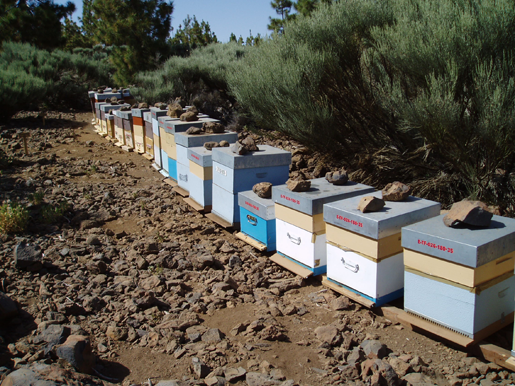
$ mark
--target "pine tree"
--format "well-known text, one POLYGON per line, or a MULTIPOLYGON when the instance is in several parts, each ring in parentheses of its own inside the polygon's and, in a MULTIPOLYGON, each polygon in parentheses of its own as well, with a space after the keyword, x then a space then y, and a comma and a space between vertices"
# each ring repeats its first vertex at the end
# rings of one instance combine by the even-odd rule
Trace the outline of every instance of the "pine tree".
POLYGON ((165 41, 171 30, 171 15, 173 11, 173 3, 163 0, 85 0, 83 11, 83 26, 86 38, 90 36, 93 42, 109 46, 115 46, 111 58, 117 69, 115 76, 116 83, 127 84, 131 82, 137 72, 151 69, 170 54, 170 48, 165 41))
POLYGON ((62 34, 62 28, 61 19, 71 15, 75 10, 75 6, 71 1, 64 5, 59 5, 50 0, 29 1, 25 0, 0 0, 0 42, 8 41, 32 43, 38 48, 47 49, 54 49, 62 46, 64 42, 62 34))
POLYGON ((276 13, 282 17, 280 18, 270 18, 270 24, 266 27, 270 30, 278 33, 282 33, 284 28, 284 23, 289 20, 293 19, 296 16, 290 14, 291 9, 293 6, 293 1, 289 0, 276 0, 271 2, 271 6, 275 9, 276 13))
POLYGON ((218 40, 214 32, 211 31, 209 24, 203 20, 199 23, 195 16, 191 17, 187 14, 187 18, 183 20, 183 25, 179 25, 179 28, 173 37, 169 41, 172 46, 173 54, 181 56, 186 56, 190 55, 192 50, 213 43, 217 43, 218 40))

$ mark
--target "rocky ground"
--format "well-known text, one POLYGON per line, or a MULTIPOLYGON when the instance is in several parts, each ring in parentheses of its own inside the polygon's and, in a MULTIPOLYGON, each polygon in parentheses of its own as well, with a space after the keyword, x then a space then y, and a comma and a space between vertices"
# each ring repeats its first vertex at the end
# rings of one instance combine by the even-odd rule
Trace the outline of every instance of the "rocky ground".
MULTIPOLYGON (((62 385, 227 385, 394 385, 409 384, 468 385, 507 385, 515 382, 515 374, 491 363, 485 363, 463 350, 419 335, 321 286, 317 279, 303 280, 269 261, 268 256, 253 249, 185 204, 142 156, 124 152, 93 132, 90 114, 49 113, 46 124, 27 113, 0 128, 0 145, 10 159, 4 161, 0 178, 0 201, 16 200, 28 206, 31 217, 28 231, 20 235, 3 235, 0 250, 0 359, 0 372, 4 385, 62 385), (25 155, 20 132, 30 130, 29 155, 25 155)), ((322 156, 309 153, 287 139, 270 139, 254 135, 258 143, 269 143, 295 152, 292 174, 303 173, 309 177, 323 175, 327 168, 322 156)), ((511 347, 511 327, 494 336, 495 344, 511 347)))

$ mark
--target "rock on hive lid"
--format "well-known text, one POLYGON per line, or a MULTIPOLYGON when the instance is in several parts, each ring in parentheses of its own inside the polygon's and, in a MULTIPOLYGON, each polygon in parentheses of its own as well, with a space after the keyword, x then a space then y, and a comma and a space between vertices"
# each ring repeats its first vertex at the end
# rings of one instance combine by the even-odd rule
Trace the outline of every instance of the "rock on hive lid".
POLYGON ((232 152, 231 147, 221 147, 213 149, 213 160, 232 169, 240 169, 264 167, 270 167, 286 165, 290 165, 291 161, 291 153, 287 151, 267 145, 258 145, 259 151, 252 152, 244 155, 238 155, 232 152))
POLYGON ((265 220, 270 220, 275 219, 275 205, 274 201, 270 198, 261 198, 251 190, 238 193, 238 205, 241 207, 246 209, 252 213, 265 220))
POLYGON ((380 211, 363 213, 358 209, 358 205, 361 199, 366 196, 373 196, 381 198, 382 192, 375 192, 349 198, 324 205, 324 220, 325 222, 376 240, 395 234, 400 233, 402 227, 436 216, 440 215, 440 204, 436 202, 415 197, 410 196, 404 201, 392 202, 394 201, 386 201, 384 206, 380 211))
POLYGON ((402 247, 474 268, 478 267, 505 255, 515 250, 515 219, 494 215, 489 228, 476 229, 464 228, 450 228, 444 225, 443 220, 445 214, 410 225, 402 229, 402 247))
POLYGON ((347 184, 338 186, 330 183, 324 178, 319 178, 311 180, 311 187, 308 191, 302 192, 293 192, 288 189, 286 185, 273 186, 272 197, 274 202, 310 215, 315 215, 323 212, 323 205, 332 202, 375 191, 373 187, 357 183, 349 180, 347 184))

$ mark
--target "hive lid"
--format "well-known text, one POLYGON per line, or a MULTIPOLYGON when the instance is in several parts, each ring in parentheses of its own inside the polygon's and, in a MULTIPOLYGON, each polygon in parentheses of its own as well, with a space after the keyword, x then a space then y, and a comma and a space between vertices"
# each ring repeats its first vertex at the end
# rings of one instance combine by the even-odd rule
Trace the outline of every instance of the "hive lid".
POLYGON ((122 111, 118 110, 118 114, 117 115, 122 118, 126 120, 128 120, 132 119, 132 115, 131 111, 122 111))
POLYGON ((324 204, 367 193, 371 193, 375 190, 373 187, 357 183, 349 180, 347 184, 339 186, 331 184, 325 178, 311 179, 311 189, 305 192, 293 192, 288 189, 286 184, 273 187, 273 200, 277 203, 310 215, 315 215, 323 212, 323 206, 324 204))
POLYGON ((198 147, 203 145, 204 143, 213 141, 218 142, 224 140, 230 143, 233 143, 237 141, 238 137, 237 133, 233 132, 225 131, 224 133, 206 134, 194 135, 190 135, 183 132, 176 133, 175 138, 176 144, 181 146, 188 147, 198 147))
POLYGON ((198 119, 200 120, 190 122, 182 121, 177 118, 173 121, 169 121, 165 127, 165 131, 168 133, 173 134, 181 132, 185 132, 187 130, 191 127, 196 127, 201 128, 204 122, 206 122, 206 119, 198 119))
POLYGON ((133 108, 132 110, 132 114, 134 117, 138 117, 142 118, 143 117, 143 113, 148 112, 151 110, 147 108, 141 109, 137 108, 133 108))
POLYGON ((166 128, 167 123, 170 121, 175 121, 180 119, 176 118, 172 118, 168 116, 161 116, 157 118, 158 122, 158 126, 164 128, 166 128))
POLYGON ((118 110, 123 107, 125 106, 129 106, 128 104, 124 104, 120 105, 119 104, 115 105, 111 105, 110 103, 104 103, 99 106, 100 111, 108 112, 110 110, 118 110))
POLYGON ((152 119, 157 119, 162 116, 166 116, 168 110, 167 109, 163 110, 159 108, 155 107, 151 107, 150 110, 152 119))
POLYGON ((238 155, 232 152, 231 147, 219 148, 213 148, 213 161, 219 163, 232 169, 240 169, 264 167, 272 167, 277 166, 290 165, 291 161, 291 153, 287 151, 267 145, 258 145, 259 151, 252 152, 244 155, 238 155))
POLYGON ((274 201, 270 198, 261 198, 251 190, 246 191, 238 193, 238 205, 241 207, 246 209, 250 212, 265 220, 271 220, 275 219, 275 205, 274 201))
POLYGON ((107 92, 103 92, 105 93, 95 93, 94 95, 95 99, 99 101, 103 101, 107 99, 108 98, 115 97, 119 99, 123 98, 122 97, 122 94, 117 92, 118 93, 107 92))
POLYGON ((377 240, 395 234, 400 233, 402 227, 436 216, 440 215, 440 204, 436 202, 415 197, 410 196, 404 201, 396 202, 390 201, 386 201, 384 206, 380 211, 363 213, 357 208, 362 198, 370 195, 381 198, 382 192, 373 192, 325 204, 323 209, 325 222, 339 227, 377 240))
POLYGON ((202 146, 199 147, 194 147, 188 148, 188 156, 187 154, 188 159, 199 165, 203 167, 212 167, 212 151, 208 150, 202 146))
POLYGON ((515 219, 493 215, 490 227, 485 229, 451 228, 444 225, 443 220, 444 215, 440 215, 402 228, 402 247, 474 268, 478 267, 505 255, 515 250, 515 219))

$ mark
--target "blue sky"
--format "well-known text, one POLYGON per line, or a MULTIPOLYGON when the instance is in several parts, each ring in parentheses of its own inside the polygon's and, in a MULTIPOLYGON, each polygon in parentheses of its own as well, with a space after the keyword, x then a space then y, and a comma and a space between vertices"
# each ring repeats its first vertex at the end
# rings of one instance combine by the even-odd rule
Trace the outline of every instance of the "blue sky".
MULTIPOLYGON (((238 37, 241 35, 244 39, 249 36, 250 32, 255 36, 259 33, 263 36, 270 34, 266 27, 269 22, 269 17, 277 17, 275 11, 270 4, 270 0, 174 0, 174 11, 172 15, 172 26, 174 29, 173 34, 183 22, 187 15, 195 16, 199 22, 203 20, 209 23, 211 29, 216 35, 219 41, 227 42, 232 31, 238 37)), ((75 20, 82 15, 82 0, 71 0, 76 4, 77 10, 73 17, 75 20)), ((68 0, 55 0, 56 3, 63 4, 68 0)))

